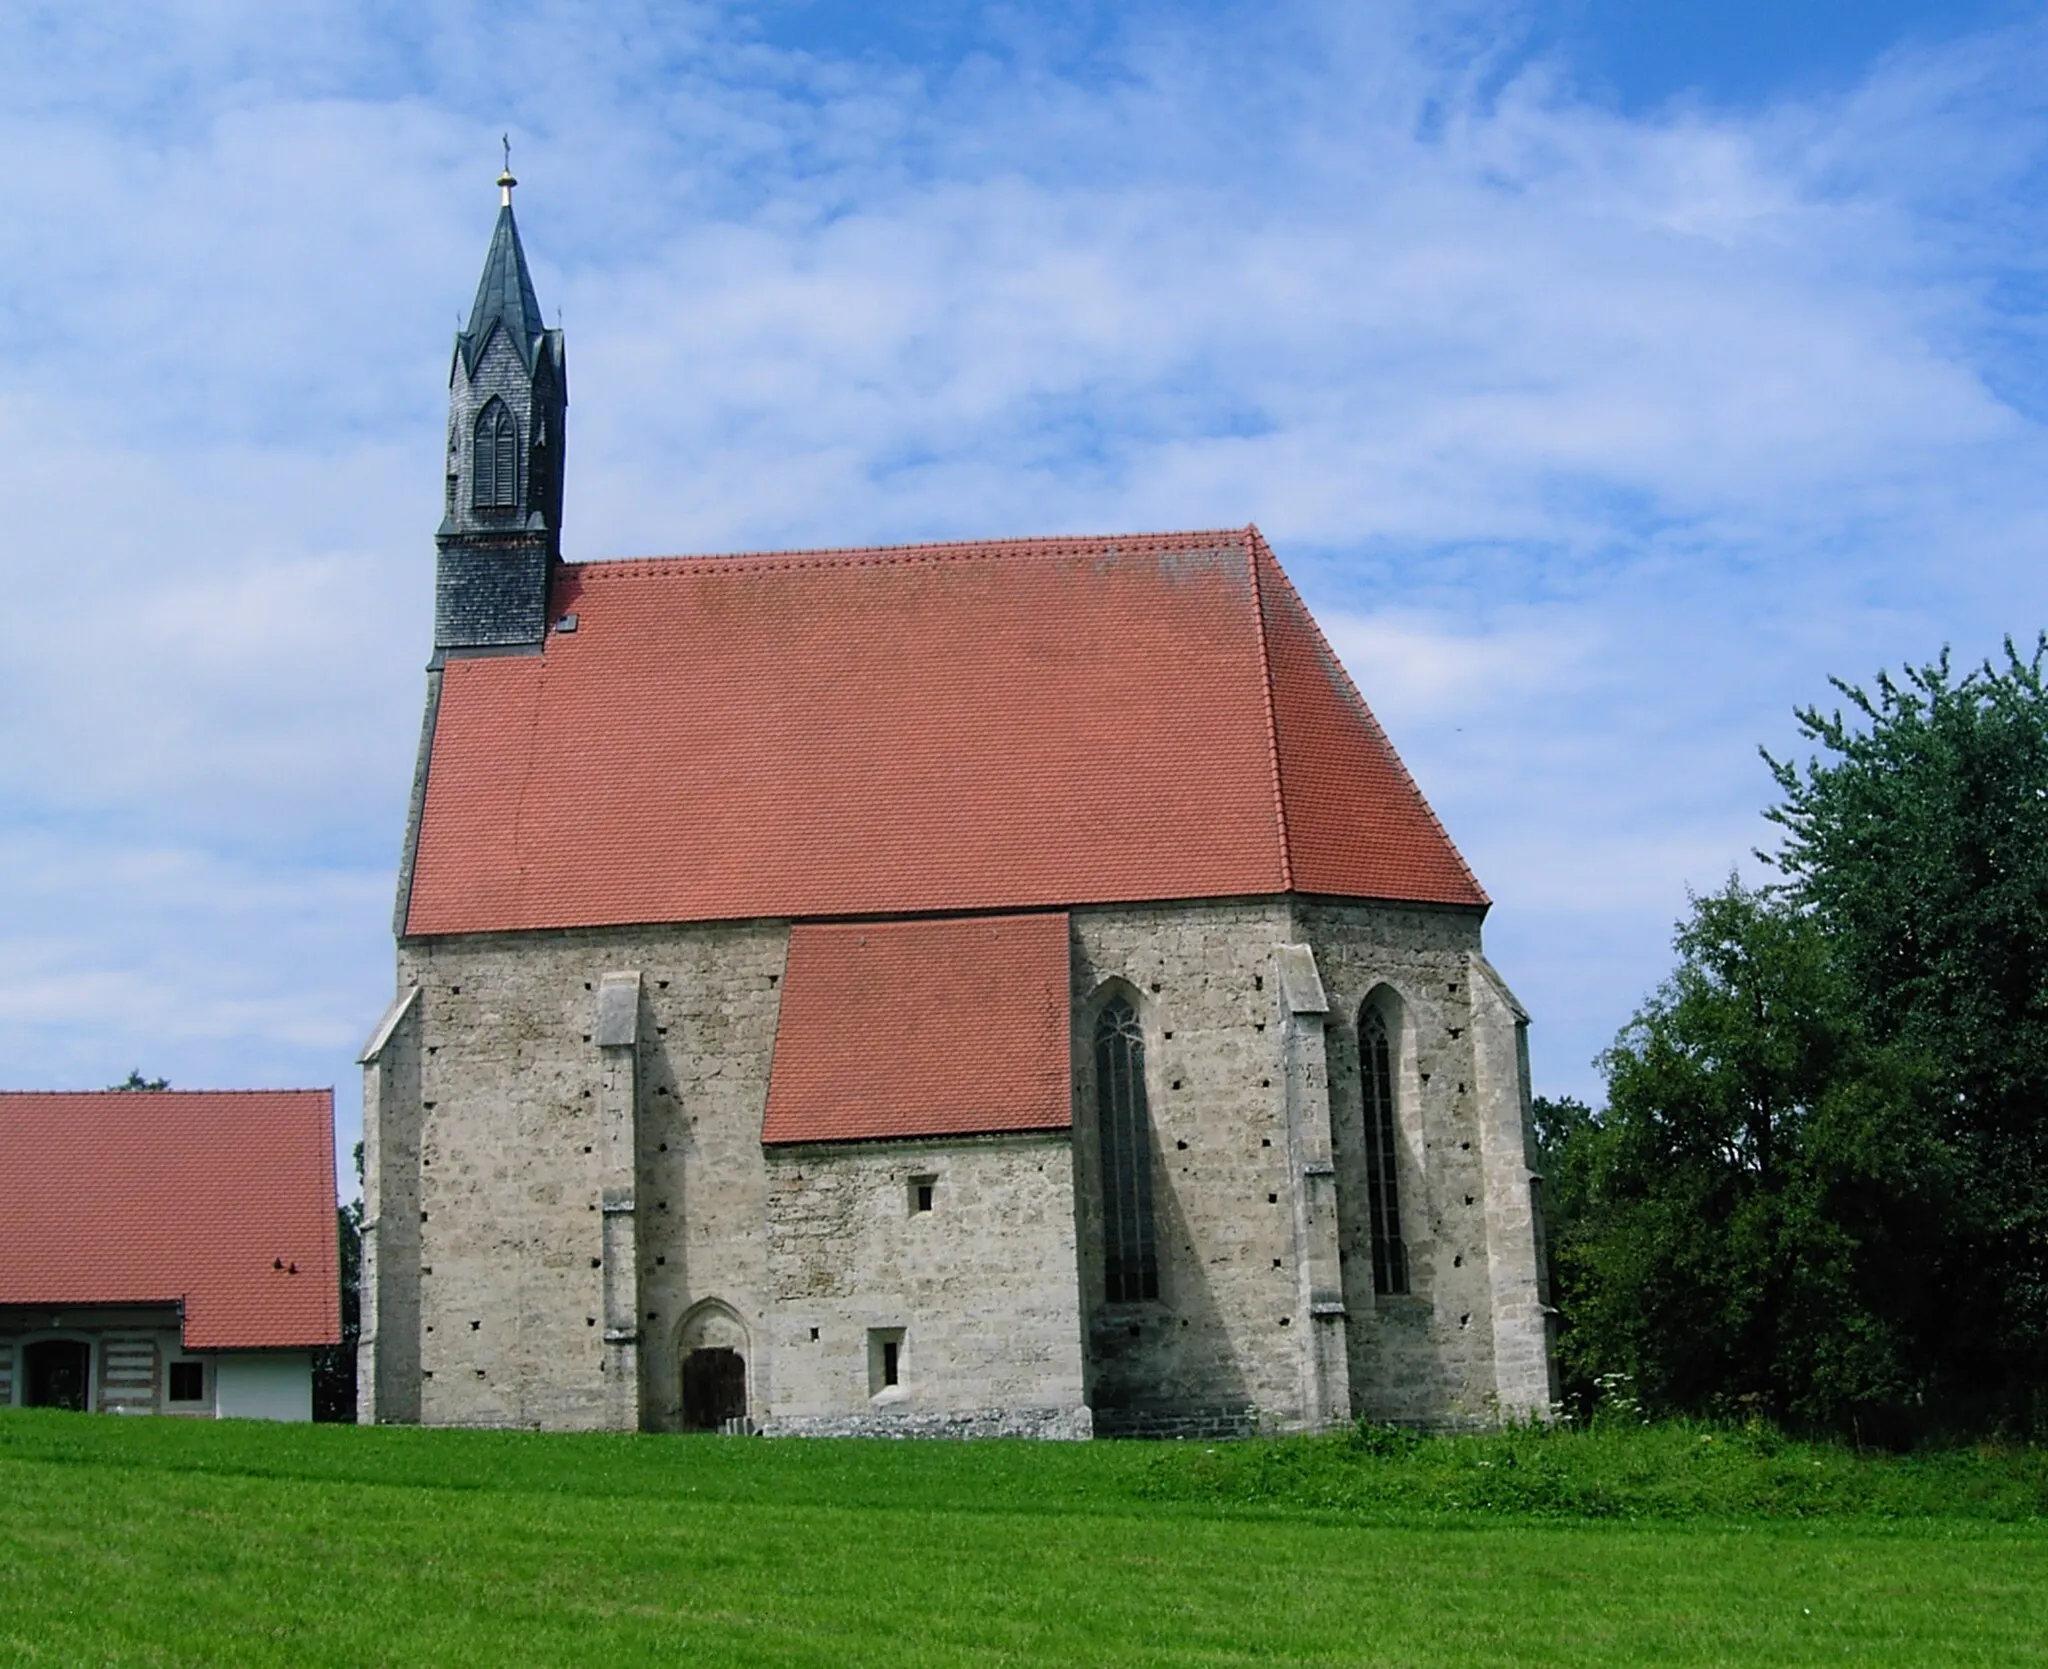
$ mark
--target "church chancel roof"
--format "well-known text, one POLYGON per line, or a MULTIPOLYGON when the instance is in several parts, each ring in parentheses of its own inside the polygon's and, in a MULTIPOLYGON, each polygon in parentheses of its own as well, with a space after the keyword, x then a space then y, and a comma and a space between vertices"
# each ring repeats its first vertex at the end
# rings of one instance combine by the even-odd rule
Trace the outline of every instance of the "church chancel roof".
POLYGON ((637 923, 1046 909, 1081 904, 1302 892, 1483 907, 1485 898, 1255 529, 563 565, 541 654, 449 659, 444 669, 404 920, 408 935, 637 923))

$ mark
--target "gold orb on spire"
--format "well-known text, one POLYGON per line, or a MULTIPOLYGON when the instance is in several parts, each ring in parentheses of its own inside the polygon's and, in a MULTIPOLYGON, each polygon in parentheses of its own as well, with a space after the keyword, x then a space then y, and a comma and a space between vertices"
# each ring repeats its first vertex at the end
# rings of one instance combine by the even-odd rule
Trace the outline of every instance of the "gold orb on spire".
POLYGON ((503 170, 496 182, 501 192, 501 205, 509 207, 511 202, 511 191, 518 183, 510 170, 510 153, 509 134, 501 135, 501 143, 503 147, 503 170))

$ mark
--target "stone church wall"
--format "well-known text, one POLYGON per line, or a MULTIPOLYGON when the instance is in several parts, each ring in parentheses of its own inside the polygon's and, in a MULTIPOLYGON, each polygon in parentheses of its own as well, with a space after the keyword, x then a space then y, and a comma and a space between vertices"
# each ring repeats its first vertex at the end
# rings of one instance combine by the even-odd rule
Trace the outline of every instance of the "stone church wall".
POLYGON ((1356 1413, 1372 1419, 1428 1424, 1481 1423, 1548 1405, 1547 1368, 1529 1204, 1530 1151, 1525 1135, 1526 1067, 1512 1002, 1479 954, 1479 918, 1462 910, 1327 900, 1303 902, 1296 911, 1302 937, 1313 947, 1328 996, 1331 1121, 1337 1167, 1352 1403, 1356 1413), (1378 1003, 1394 1037, 1400 1210, 1411 1275, 1410 1294, 1375 1296, 1367 1212, 1359 1028, 1368 1001, 1378 1003), (1499 1365, 1511 1358, 1518 1364, 1503 1382, 1499 1365), (1515 1300, 1496 1316, 1498 1296, 1515 1300))
MULTIPOLYGON (((398 1386, 379 1386, 374 1416, 432 1423, 596 1427, 618 1423, 605 1381, 604 1226, 599 1119, 606 1067, 594 1038, 597 994, 606 974, 633 968, 643 976, 636 1056, 637 1180, 630 1225, 641 1327, 637 1369, 645 1423, 667 1424, 680 1401, 677 1365, 666 1345, 683 1313, 709 1298, 731 1307, 759 1341, 764 1320, 763 1169, 759 1139, 787 931, 778 925, 743 924, 479 936, 401 944, 400 983, 420 985, 416 1292, 419 1401, 409 1414, 398 1386)), ((748 1362, 751 1394, 765 1400, 770 1366, 758 1351, 748 1362)), ((379 1281, 407 1279, 384 1254, 379 1281)))
POLYGON ((1082 1294, 1096 1430, 1105 1435, 1217 1435, 1306 1424, 1296 1330, 1300 1327, 1281 1024, 1274 951, 1291 933, 1285 900, 1123 906, 1073 910, 1075 1139, 1082 1294), (1134 1003, 1144 1032, 1161 1290, 1157 1302, 1110 1303, 1106 1295, 1093 1035, 1101 1007, 1116 994, 1134 1003))
POLYGON ((1077 1213, 1092 1406, 1098 1432, 1188 1436, 1316 1428, 1356 1415, 1425 1424, 1475 1423, 1544 1404, 1547 1366, 1531 1221, 1518 1012, 1478 955, 1481 922, 1474 911, 1281 898, 1076 910, 1073 991, 1077 1213), (1106 1302, 1092 1029, 1102 1004, 1116 993, 1135 1003, 1144 1029, 1163 1287, 1156 1303, 1106 1302), (1397 1023, 1398 1180, 1412 1291, 1374 1296, 1357 1026, 1368 998, 1387 1004, 1397 1023), (1311 949, 1326 993, 1299 1014, 1284 987, 1279 948, 1294 942, 1311 949), (1496 1340, 1495 1302, 1511 1334, 1496 1340))
POLYGON ((760 1143, 788 932, 780 923, 586 931, 411 941, 401 948, 401 980, 421 993, 366 1074, 366 1113, 389 1149, 373 1308, 382 1321, 363 1357, 364 1407, 377 1419, 575 1429, 621 1424, 620 1403, 607 1383, 606 1258, 630 1256, 639 1325, 635 1365, 640 1425, 671 1430, 683 1425, 682 1357, 715 1315, 718 1339, 745 1357, 749 1419, 772 1430, 1011 1431, 1085 1437, 1070 1143, 1065 1134, 764 1151, 760 1143), (607 1068, 595 1018, 606 975, 637 970, 640 1010, 631 1064, 636 1157, 626 1242, 602 1172, 607 1068), (902 1394, 875 1401, 869 1381, 869 1332, 902 1328, 902 1394), (909 1177, 935 1178, 933 1211, 911 1216, 909 1177))
POLYGON ((421 991, 365 1077, 375 1276, 363 1370, 364 1405, 377 1419, 567 1427, 682 1425, 684 1352, 712 1342, 744 1355, 748 1419, 766 1430, 1201 1435, 1323 1427, 1356 1415, 1437 1425, 1541 1407, 1550 1394, 1518 1008, 1480 956, 1478 915, 1453 909, 1280 898, 1080 908, 1071 912, 1074 1135, 761 1148, 787 934, 784 923, 605 929, 404 942, 400 981, 421 991), (1162 1282, 1157 1301, 1110 1304, 1105 1291, 1093 1024, 1112 996, 1132 1001, 1143 1030, 1162 1282), (1366 1210, 1358 1022, 1369 1001, 1395 1022, 1400 1204, 1413 1290, 1376 1297, 1366 1210), (631 1047, 604 1047, 599 995, 638 974, 631 1047), (606 1172, 606 1115, 623 1092, 634 1157, 631 1174, 606 1172), (877 1383, 874 1343, 899 1328, 899 1386, 877 1383), (912 1178, 933 1178, 933 1210, 912 1210, 912 1178))
POLYGON ((1062 1133, 771 1149, 766 1226, 778 1393, 769 1432, 816 1434, 1087 1436, 1074 1232, 1071 1141, 1062 1133), (880 1345, 897 1339, 899 1383, 886 1385, 880 1345))

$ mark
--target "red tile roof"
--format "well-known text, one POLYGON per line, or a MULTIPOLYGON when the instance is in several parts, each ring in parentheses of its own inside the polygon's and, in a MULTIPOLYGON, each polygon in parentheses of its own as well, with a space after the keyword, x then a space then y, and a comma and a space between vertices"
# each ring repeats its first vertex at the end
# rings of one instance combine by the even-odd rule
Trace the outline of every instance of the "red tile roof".
POLYGON ((0 1304, 65 1305, 182 1301, 187 1348, 308 1347, 336 1343, 340 1337, 332 1091, 0 1093, 0 1304))
POLYGON ((1256 542, 1259 592, 1291 890, 1311 894, 1399 898, 1440 902, 1485 903, 1485 896, 1292 585, 1262 541, 1256 542))
POLYGON ((583 564, 562 569, 553 612, 578 616, 576 632, 550 634, 543 655, 454 660, 445 668, 407 914, 408 934, 695 920, 937 913, 1301 891, 1484 906, 1477 886, 1254 529, 1234 531, 583 564))
POLYGON ((1069 927, 1065 914, 796 926, 791 931, 762 1140, 769 1144, 1065 1129, 1069 1128, 1069 927))

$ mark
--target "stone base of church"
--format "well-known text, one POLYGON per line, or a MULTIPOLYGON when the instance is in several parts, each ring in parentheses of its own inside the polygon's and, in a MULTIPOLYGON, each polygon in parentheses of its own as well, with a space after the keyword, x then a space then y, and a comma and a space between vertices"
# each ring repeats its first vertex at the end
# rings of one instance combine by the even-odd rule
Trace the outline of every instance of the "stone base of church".
POLYGON ((945 1412, 883 1412, 771 1419, 762 1428, 763 1435, 774 1437, 855 1437, 905 1439, 982 1439, 1001 1438, 1083 1442, 1096 1434, 1092 1410, 1082 1406, 1071 1408, 992 1409, 945 1412))
POLYGON ((1256 1436, 1262 1428, 1256 1407, 1227 1405, 1205 1408, 1096 1410, 1093 1431, 1097 1437, 1163 1440, 1226 1440, 1256 1436))

